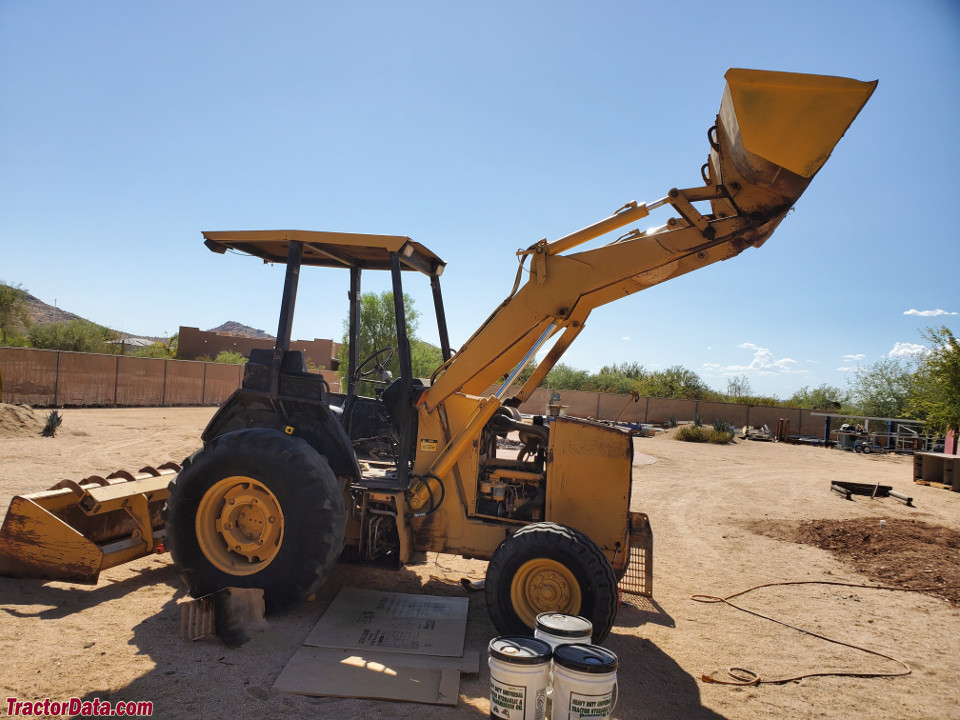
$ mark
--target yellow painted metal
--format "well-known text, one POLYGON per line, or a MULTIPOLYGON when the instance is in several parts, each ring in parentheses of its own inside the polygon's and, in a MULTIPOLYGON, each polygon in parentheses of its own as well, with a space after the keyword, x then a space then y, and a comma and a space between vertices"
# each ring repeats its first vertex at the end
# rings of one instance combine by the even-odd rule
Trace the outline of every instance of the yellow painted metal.
POLYGON ((52 490, 13 497, 0 531, 0 574, 14 576, 96 583, 101 570, 133 560, 155 550, 164 535, 161 510, 167 498, 167 487, 179 467, 176 463, 169 463, 158 468, 144 468, 136 474, 120 471, 106 478, 92 476, 79 482, 63 480, 52 490))
POLYGON ((590 240, 594 239, 623 226, 642 219, 649 215, 649 211, 646 205, 632 202, 619 209, 619 210, 611 216, 592 225, 563 237, 547 244, 546 248, 549 254, 558 254, 590 240))
POLYGON ((632 438, 628 433, 590 421, 561 417, 552 423, 549 444, 550 461, 547 470, 546 520, 575 528, 587 534, 605 554, 617 573, 626 566, 629 527, 628 516, 630 501, 633 451, 632 438))
POLYGON ((510 590, 511 602, 514 610, 523 622, 529 627, 535 627, 537 615, 544 612, 558 612, 570 615, 579 615, 582 602, 581 589, 573 573, 564 565, 555 560, 547 558, 534 558, 522 564, 512 579, 510 590))
POLYGON ((878 82, 863 82, 844 77, 739 69, 729 69, 725 76, 727 87, 721 107, 722 118, 736 123, 735 128, 730 128, 731 135, 738 133, 744 150, 801 176, 811 178, 824 164, 840 139, 871 96, 878 82))
POLYGON ((231 575, 241 576, 250 575, 263 570, 275 559, 283 543, 284 517, 280 503, 267 486, 253 478, 245 476, 232 476, 218 481, 205 493, 198 506, 195 523, 196 536, 201 550, 209 561, 220 570, 231 575))
MULTIPOLYGON (((593 309, 679 275, 737 255, 748 247, 762 245, 805 189, 875 88, 877 83, 830 77, 745 70, 729 71, 702 188, 669 191, 663 199, 649 205, 631 203, 604 220, 551 243, 540 241, 520 254, 531 259, 528 280, 503 303, 437 375, 424 403, 434 409, 454 392, 480 394, 515 367, 549 324, 563 330, 582 326, 593 309), (651 208, 669 204, 680 214, 662 227, 628 233, 606 245, 567 255, 557 254, 622 225, 620 219, 645 216, 651 208), (692 206, 702 200, 710 200, 712 213, 703 215, 692 206)), ((556 362, 560 354, 549 355, 550 362, 556 362)))
POLYGON ((207 231, 202 234, 214 251, 223 252, 228 249, 259 257, 268 262, 286 263, 290 241, 304 243, 301 263, 306 266, 355 267, 366 269, 390 269, 390 253, 398 253, 404 269, 416 269, 431 275, 441 276, 445 262, 424 246, 404 236, 296 230, 261 230, 257 231, 207 231))
MULTIPOLYGON (((443 478, 450 474, 454 466, 479 436, 482 429, 500 407, 500 403, 495 396, 476 400, 472 414, 459 428, 456 434, 445 443, 445 447, 429 466, 428 474, 443 478)), ((419 511, 430 501, 431 493, 436 497, 436 488, 427 485, 425 481, 420 480, 411 488, 409 504, 414 511, 419 511)), ((424 439, 421 432, 421 444, 424 439)))

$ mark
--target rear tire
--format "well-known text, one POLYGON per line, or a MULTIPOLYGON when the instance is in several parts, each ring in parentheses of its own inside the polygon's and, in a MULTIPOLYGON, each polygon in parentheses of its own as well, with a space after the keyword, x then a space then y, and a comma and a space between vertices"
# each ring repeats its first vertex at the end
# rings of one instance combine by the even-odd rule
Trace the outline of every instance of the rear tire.
POLYGON ((600 643, 607 637, 615 620, 618 603, 617 581, 610 563, 596 544, 581 531, 553 523, 536 523, 522 528, 500 545, 491 558, 486 574, 485 591, 488 611, 498 632, 504 635, 517 634, 532 636, 537 613, 550 611, 583 616, 593 623, 593 642, 600 643))
POLYGON ((229 586, 263 589, 267 611, 281 610, 309 596, 323 584, 332 569, 343 546, 346 515, 341 484, 325 459, 305 441, 274 430, 258 428, 231 432, 218 437, 186 459, 178 476, 170 483, 166 517, 167 540, 176 569, 195 598, 229 586))

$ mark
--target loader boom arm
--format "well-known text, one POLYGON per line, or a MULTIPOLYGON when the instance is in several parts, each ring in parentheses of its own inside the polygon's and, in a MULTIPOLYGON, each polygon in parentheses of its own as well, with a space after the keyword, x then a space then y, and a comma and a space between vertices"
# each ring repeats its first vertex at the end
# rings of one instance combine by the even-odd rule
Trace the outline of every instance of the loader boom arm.
POLYGON ((516 397, 524 401, 578 335, 593 309, 705 266, 734 257, 748 247, 760 247, 792 207, 872 93, 876 83, 843 78, 750 70, 730 70, 716 125, 709 130, 711 153, 702 170, 705 186, 688 189, 672 189, 665 198, 649 205, 630 203, 600 222, 549 243, 545 239, 518 253, 522 264, 529 259, 528 280, 502 303, 453 358, 441 367, 425 400, 427 411, 436 407, 455 392, 482 396, 486 389, 514 370, 536 344, 559 333, 563 334, 516 397), (601 247, 562 255, 575 247, 647 216, 651 210, 668 205, 679 215, 658 228, 631 231, 601 247), (710 208, 696 209, 709 202, 710 208))

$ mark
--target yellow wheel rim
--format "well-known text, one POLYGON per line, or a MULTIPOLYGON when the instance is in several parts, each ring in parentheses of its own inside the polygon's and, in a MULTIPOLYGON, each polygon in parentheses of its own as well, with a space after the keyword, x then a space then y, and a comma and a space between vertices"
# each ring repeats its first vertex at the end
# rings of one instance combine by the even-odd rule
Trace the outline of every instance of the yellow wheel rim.
POLYGON ((550 559, 538 558, 526 562, 518 569, 511 584, 511 599, 514 611, 525 624, 533 629, 538 614, 544 612, 559 612, 576 616, 580 613, 582 598, 579 584, 571 571, 561 563, 550 559))
POLYGON ((203 554, 217 569, 232 575, 250 575, 266 568, 278 554, 282 543, 284 526, 283 514, 277 498, 265 485, 248 476, 232 476, 219 481, 208 490, 199 503, 196 519, 196 536, 203 554))

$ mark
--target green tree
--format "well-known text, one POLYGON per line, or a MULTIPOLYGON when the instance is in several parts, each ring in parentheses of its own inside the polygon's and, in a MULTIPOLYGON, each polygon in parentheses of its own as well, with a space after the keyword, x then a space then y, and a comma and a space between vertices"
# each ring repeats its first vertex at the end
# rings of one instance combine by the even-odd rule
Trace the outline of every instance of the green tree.
POLYGON ((914 369, 910 361, 897 358, 884 358, 871 365, 857 369, 854 378, 850 381, 851 391, 851 403, 865 415, 879 417, 899 418, 907 415, 911 397, 914 391, 914 369))
POLYGON ((162 342, 155 342, 148 346, 129 351, 126 354, 137 357, 158 358, 167 359, 175 356, 175 352, 166 344, 162 342))
POLYGON ((921 332, 922 337, 930 343, 932 348, 930 353, 924 357, 918 358, 918 367, 911 390, 909 404, 915 415, 926 420, 932 429, 942 433, 948 425, 960 429, 960 342, 946 326, 939 328, 927 328, 921 332))
POLYGON ((414 377, 425 378, 431 377, 433 373, 443 362, 441 349, 438 347, 414 337, 410 338, 412 371, 414 377))
POLYGON ((681 366, 674 366, 665 370, 652 372, 638 382, 637 389, 640 395, 663 398, 686 399, 702 399, 713 394, 697 373, 681 366))
POLYGON ((178 334, 173 334, 167 342, 158 341, 146 347, 133 350, 127 350, 126 354, 133 356, 139 357, 160 358, 164 359, 171 358, 176 358, 177 354, 178 338, 178 334))
POLYGON ((27 292, 19 285, 10 285, 0 282, 0 344, 5 345, 9 344, 17 338, 21 337, 21 329, 29 328, 32 322, 27 305, 27 292))
MULTIPOLYGON (((360 299, 359 361, 362 362, 379 350, 389 347, 397 348, 396 320, 393 293, 388 290, 380 293, 372 292, 362 293, 360 299)), ((428 377, 439 364, 440 352, 436 347, 436 355, 427 348, 433 347, 426 343, 415 342, 415 333, 419 326, 420 312, 415 309, 413 298, 405 293, 403 299, 407 335, 411 345, 411 361, 416 360, 414 375, 428 377), (436 360, 436 366, 429 367, 436 360)), ((343 340, 338 352, 339 366, 342 387, 346 388, 349 374, 349 318, 343 322, 343 340)), ((399 357, 395 352, 386 367, 395 377, 399 377, 399 357)), ((359 390, 364 395, 373 394, 370 388, 364 387, 359 390)))
POLYGON ((736 400, 750 396, 752 392, 751 384, 748 377, 744 374, 740 374, 727 379, 727 397, 736 400))
POLYGON ((805 386, 798 390, 790 397, 789 404, 796 407, 821 411, 839 411, 847 401, 847 394, 838 388, 825 383, 815 388, 805 386))
POLYGON ((561 363, 557 363, 547 374, 543 384, 547 387, 558 390, 580 390, 590 378, 589 374, 586 370, 581 370, 570 367, 561 363))
POLYGON ((109 353, 115 350, 106 343, 114 338, 115 333, 107 328, 82 319, 76 319, 68 322, 52 323, 32 327, 29 334, 31 343, 34 347, 41 348, 94 353, 109 353))
POLYGON ((603 366, 597 374, 592 376, 583 384, 582 389, 608 393, 627 394, 635 390, 639 381, 648 375, 642 366, 636 362, 624 363, 619 365, 615 363, 609 366, 603 366))

